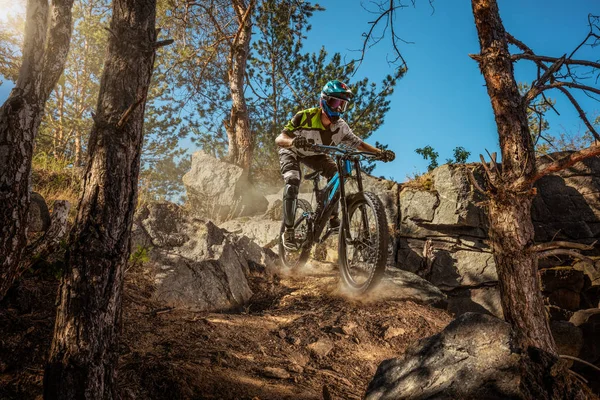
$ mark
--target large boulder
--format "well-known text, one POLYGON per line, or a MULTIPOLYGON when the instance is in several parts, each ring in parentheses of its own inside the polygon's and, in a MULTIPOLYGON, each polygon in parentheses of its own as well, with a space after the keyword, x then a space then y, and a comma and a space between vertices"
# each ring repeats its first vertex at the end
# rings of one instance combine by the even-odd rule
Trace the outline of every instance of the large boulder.
POLYGON ((381 200, 384 207, 390 232, 395 236, 395 235, 399 221, 399 209, 400 211, 399 200, 400 186, 397 182, 381 178, 377 178, 363 173, 363 187, 365 191, 369 191, 375 193, 379 198, 381 200))
POLYGON ((276 220, 272 219, 267 216, 259 216, 257 217, 245 217, 237 218, 233 220, 227 221, 219 225, 220 227, 237 235, 242 235, 247 237, 262 247, 271 248, 276 248, 279 238, 282 223, 280 219, 276 220))
POLYGON ((585 398, 580 389, 572 386, 564 375, 551 372, 558 361, 548 354, 535 350, 531 358, 525 354, 519 353, 509 324, 492 316, 482 314, 468 313, 456 319, 437 335, 427 338, 407 349, 403 357, 384 361, 379 366, 367 390, 365 400, 434 399, 438 400, 447 399, 528 399, 549 398, 546 393, 553 393, 555 398, 585 398), (581 397, 569 396, 575 393, 581 397))
POLYGON ((51 219, 48 207, 44 198, 38 193, 32 192, 30 196, 31 200, 28 212, 28 232, 30 233, 41 232, 45 231, 49 228, 51 219))
POLYGON ((410 272, 397 269, 388 269, 377 291, 384 294, 385 299, 403 300, 412 301, 419 304, 424 304, 445 309, 447 306, 447 296, 440 290, 429 282, 410 272))
POLYGON ((175 204, 163 202, 146 205, 137 213, 134 228, 134 251, 144 248, 149 250, 149 261, 146 265, 147 272, 153 279, 155 288, 154 299, 168 306, 177 307, 197 311, 217 311, 239 307, 248 301, 252 295, 246 276, 253 267, 267 265, 275 262, 275 254, 262 248, 245 237, 238 237, 218 227, 211 222, 197 219, 175 204))
MULTIPOLYGON (((545 176, 536 183, 538 194, 534 199, 532 206, 532 219, 535 227, 536 241, 543 242, 554 240, 568 240, 589 243, 600 238, 600 157, 593 157, 582 161, 564 170, 552 175, 545 176)), ((545 162, 562 157, 569 154, 569 152, 562 152, 541 158, 539 162, 545 162)))
POLYGON ((512 351, 510 325, 494 317, 481 314, 467 313, 453 321, 439 334, 426 339, 407 350, 402 358, 387 360, 380 364, 374 377, 367 388, 366 400, 395 399, 446 399, 469 398, 492 399, 519 398, 520 367, 520 357, 512 351))
POLYGON ((594 308, 592 309, 580 310, 574 313, 569 322, 583 331, 583 343, 582 350, 580 354, 581 358, 592 363, 600 363, 600 308, 594 308))
MULTIPOLYGON (((435 236, 446 236, 450 233, 460 233, 464 235, 478 237, 485 237, 487 230, 487 219, 484 209, 477 203, 482 200, 478 193, 473 191, 468 176, 467 169, 473 169, 473 166, 457 165, 443 165, 430 172, 432 183, 431 187, 420 188, 410 184, 401 189, 400 196, 401 223, 399 229, 401 235, 416 238, 421 238, 435 236)), ((474 169, 474 175, 481 179, 476 169, 474 169)))
POLYGON ((196 214, 208 219, 220 222, 239 217, 260 214, 267 210, 268 200, 252 186, 248 178, 248 171, 237 166, 217 159, 202 151, 198 151, 192 155, 192 163, 190 171, 183 176, 183 182, 186 187, 189 202, 192 209, 196 214))

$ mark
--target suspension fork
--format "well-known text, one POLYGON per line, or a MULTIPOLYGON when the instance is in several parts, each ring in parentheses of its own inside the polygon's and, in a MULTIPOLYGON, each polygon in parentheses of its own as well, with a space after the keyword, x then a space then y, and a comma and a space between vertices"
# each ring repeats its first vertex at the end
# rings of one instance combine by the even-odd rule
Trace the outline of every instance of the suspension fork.
MULTIPOLYGON (((357 185, 360 193, 364 192, 363 185, 362 176, 361 174, 360 163, 359 161, 355 159, 354 162, 354 169, 356 172, 357 185)), ((366 209, 364 205, 360 207, 361 209, 362 218, 363 226, 366 230, 366 232, 369 232, 369 225, 368 218, 366 214, 366 209)))
POLYGON ((349 217, 347 207, 346 197, 345 190, 345 174, 344 169, 342 163, 344 162, 341 157, 337 157, 336 160, 337 167, 340 177, 340 183, 339 187, 340 191, 340 202, 342 210, 342 215, 343 221, 342 226, 346 233, 345 237, 349 239, 349 232, 350 234, 349 225, 349 217))

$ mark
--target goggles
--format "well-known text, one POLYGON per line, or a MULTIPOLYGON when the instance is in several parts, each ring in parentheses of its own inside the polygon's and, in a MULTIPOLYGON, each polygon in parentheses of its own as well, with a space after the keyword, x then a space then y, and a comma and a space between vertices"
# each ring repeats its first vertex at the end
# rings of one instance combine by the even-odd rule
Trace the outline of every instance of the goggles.
POLYGON ((342 113, 346 111, 348 107, 348 101, 346 100, 330 96, 324 95, 322 97, 325 101, 328 107, 333 111, 338 113, 342 113))

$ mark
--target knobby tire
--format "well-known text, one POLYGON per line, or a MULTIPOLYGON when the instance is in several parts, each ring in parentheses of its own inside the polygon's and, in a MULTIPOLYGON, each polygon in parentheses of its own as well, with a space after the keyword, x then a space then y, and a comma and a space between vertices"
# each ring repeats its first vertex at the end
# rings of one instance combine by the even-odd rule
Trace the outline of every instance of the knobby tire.
POLYGON ((342 225, 340 228, 338 250, 339 265, 341 278, 345 287, 355 294, 363 294, 374 288, 379 282, 384 275, 388 256, 388 243, 389 239, 388 232, 387 219, 382 201, 373 193, 369 192, 361 192, 347 197, 347 204, 348 220, 352 226, 352 217, 356 211, 361 209, 361 207, 366 207, 372 210, 375 224, 376 224, 374 231, 377 237, 373 247, 375 252, 373 257, 374 262, 369 271, 365 282, 361 283, 357 283, 352 276, 348 262, 347 252, 348 246, 346 242, 346 234, 345 219, 342 219, 342 225))

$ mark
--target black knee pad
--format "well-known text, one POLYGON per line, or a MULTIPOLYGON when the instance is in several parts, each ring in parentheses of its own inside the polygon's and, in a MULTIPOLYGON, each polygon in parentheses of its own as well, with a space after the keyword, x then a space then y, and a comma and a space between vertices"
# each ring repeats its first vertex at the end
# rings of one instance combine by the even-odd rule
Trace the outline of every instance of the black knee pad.
POLYGON ((299 185, 289 184, 289 183, 285 185, 283 197, 285 199, 297 199, 299 190, 299 185))

